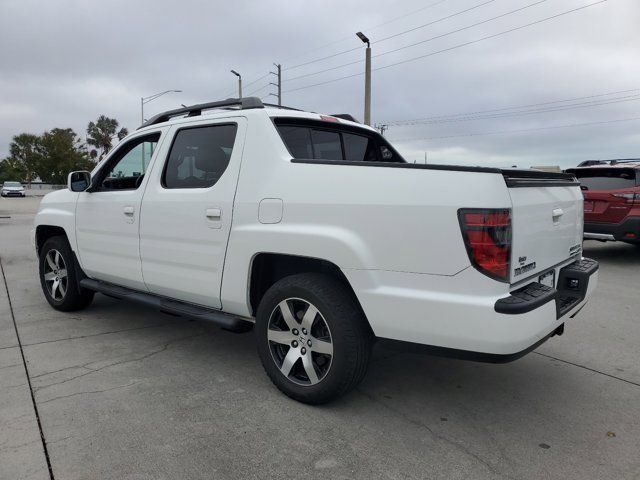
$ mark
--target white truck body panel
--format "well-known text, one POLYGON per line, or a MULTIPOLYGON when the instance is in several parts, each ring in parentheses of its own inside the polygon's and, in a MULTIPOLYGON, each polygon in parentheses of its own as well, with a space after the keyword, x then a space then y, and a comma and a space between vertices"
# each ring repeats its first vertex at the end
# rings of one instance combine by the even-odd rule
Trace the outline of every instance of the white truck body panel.
POLYGON ((548 187, 526 187, 509 189, 512 205, 513 240, 512 245, 511 280, 516 283, 533 275, 542 273, 547 269, 565 261, 568 257, 581 252, 583 225, 583 198, 579 188, 566 186, 548 187))
MULTIPOLYGON (((279 116, 321 120, 319 114, 270 109, 232 111, 172 120, 165 125, 142 128, 130 138, 155 131, 164 132, 140 188, 133 191, 90 193, 56 192, 44 198, 34 226, 54 225, 63 227, 84 271, 92 278, 250 318, 255 314, 250 297, 251 269, 257 254, 272 253, 320 259, 335 265, 346 277, 376 336, 475 352, 509 354, 521 351, 549 335, 583 306, 597 283, 597 272, 592 276, 586 298, 559 319, 554 302, 518 316, 496 313, 494 303, 523 285, 536 281, 539 273, 554 268, 557 278, 560 268, 580 258, 579 252, 569 250, 582 240, 582 199, 578 186, 508 188, 500 172, 435 169, 391 168, 357 165, 292 162, 290 154, 272 121, 279 116), (217 184, 207 189, 165 190, 159 182, 174 133, 182 127, 233 121, 239 126, 229 165, 217 184), (493 280, 473 267, 465 246, 458 217, 460 208, 511 209, 513 234, 510 283, 493 280), (535 267, 515 276, 520 257, 535 261, 535 267), (205 213, 211 209, 221 211, 221 220, 212 226, 205 213), (134 206, 133 222, 127 222, 122 213, 125 206, 134 206)), ((342 120, 343 124, 374 131, 368 127, 342 120)))
MULTIPOLYGON (((150 184, 145 192, 140 225, 140 243, 143 277, 149 291, 156 294, 214 308, 221 308, 220 291, 226 250, 233 217, 233 203, 241 164, 246 126, 246 118, 238 116, 225 118, 217 123, 237 122, 238 128, 235 144, 228 167, 218 182, 211 188, 168 189, 161 186, 162 165, 155 166, 149 174, 150 184), (220 217, 206 216, 213 210, 220 212, 220 217)), ((201 120, 189 123, 190 127, 217 124, 215 122, 201 120)), ((180 128, 177 124, 170 131, 171 136, 180 128)), ((163 156, 169 152, 167 145, 163 156)))

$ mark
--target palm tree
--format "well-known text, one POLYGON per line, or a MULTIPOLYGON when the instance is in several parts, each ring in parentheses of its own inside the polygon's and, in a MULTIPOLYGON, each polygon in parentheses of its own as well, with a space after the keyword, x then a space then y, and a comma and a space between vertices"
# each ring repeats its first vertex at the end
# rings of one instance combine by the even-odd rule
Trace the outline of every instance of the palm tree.
POLYGON ((112 149, 112 140, 117 137, 120 141, 128 134, 128 130, 124 127, 117 131, 119 124, 117 120, 108 117, 104 115, 100 115, 95 123, 93 121, 89 122, 87 129, 87 143, 97 148, 97 150, 93 150, 89 153, 92 159, 98 157, 99 161, 112 149), (99 158, 98 156, 98 149, 99 151, 99 158))

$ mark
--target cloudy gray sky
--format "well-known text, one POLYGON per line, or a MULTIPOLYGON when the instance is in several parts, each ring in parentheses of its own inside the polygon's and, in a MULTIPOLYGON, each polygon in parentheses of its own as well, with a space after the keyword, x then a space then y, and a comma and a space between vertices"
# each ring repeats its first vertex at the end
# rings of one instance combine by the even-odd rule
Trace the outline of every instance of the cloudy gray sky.
POLYGON ((545 19, 598 1, 590 0, 429 0, 395 2, 334 0, 310 1, 127 0, 0 0, 0 159, 6 155, 12 136, 21 132, 39 133, 55 127, 71 127, 84 137, 87 123, 102 113, 115 118, 131 130, 140 124, 140 97, 169 89, 180 89, 184 92, 166 95, 146 105, 145 117, 180 105, 218 99, 235 93, 236 79, 229 71, 232 67, 243 74, 246 94, 266 95, 275 91, 264 77, 275 62, 283 63, 284 104, 325 113, 349 112, 362 119, 364 46, 353 34, 360 29, 371 38, 374 57, 372 121, 391 124, 386 134, 409 159, 423 159, 426 151, 428 162, 526 166, 544 164, 572 165, 589 158, 640 157, 640 2, 636 0, 611 0, 549 20, 545 19), (521 26, 519 30, 481 40, 521 26), (421 119, 409 125, 396 122, 421 119))

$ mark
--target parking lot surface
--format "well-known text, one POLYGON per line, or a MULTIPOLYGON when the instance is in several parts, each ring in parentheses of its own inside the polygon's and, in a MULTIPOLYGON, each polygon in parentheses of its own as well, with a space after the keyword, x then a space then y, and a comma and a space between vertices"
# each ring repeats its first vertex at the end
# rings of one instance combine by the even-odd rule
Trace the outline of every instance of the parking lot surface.
POLYGON ((577 317, 567 322, 564 336, 555 337, 526 357, 507 365, 487 365, 376 348, 365 382, 345 398, 324 407, 310 407, 287 399, 274 388, 260 366, 252 334, 234 334, 99 295, 88 310, 65 314, 51 309, 40 291, 35 254, 29 242, 29 232, 40 198, 0 199, 0 223, 0 479, 209 479, 213 478, 452 479, 640 479, 640 248, 622 244, 585 243, 585 254, 602 262, 597 293, 577 317))

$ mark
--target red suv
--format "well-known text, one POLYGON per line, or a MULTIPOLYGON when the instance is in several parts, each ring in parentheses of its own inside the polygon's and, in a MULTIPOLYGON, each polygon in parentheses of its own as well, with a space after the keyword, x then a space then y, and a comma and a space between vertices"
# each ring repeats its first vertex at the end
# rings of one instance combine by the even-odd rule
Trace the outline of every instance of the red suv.
POLYGON ((621 241, 640 244, 640 159, 604 162, 592 165, 570 169, 566 172, 574 174, 580 182, 584 198, 584 238, 605 241, 621 241))

